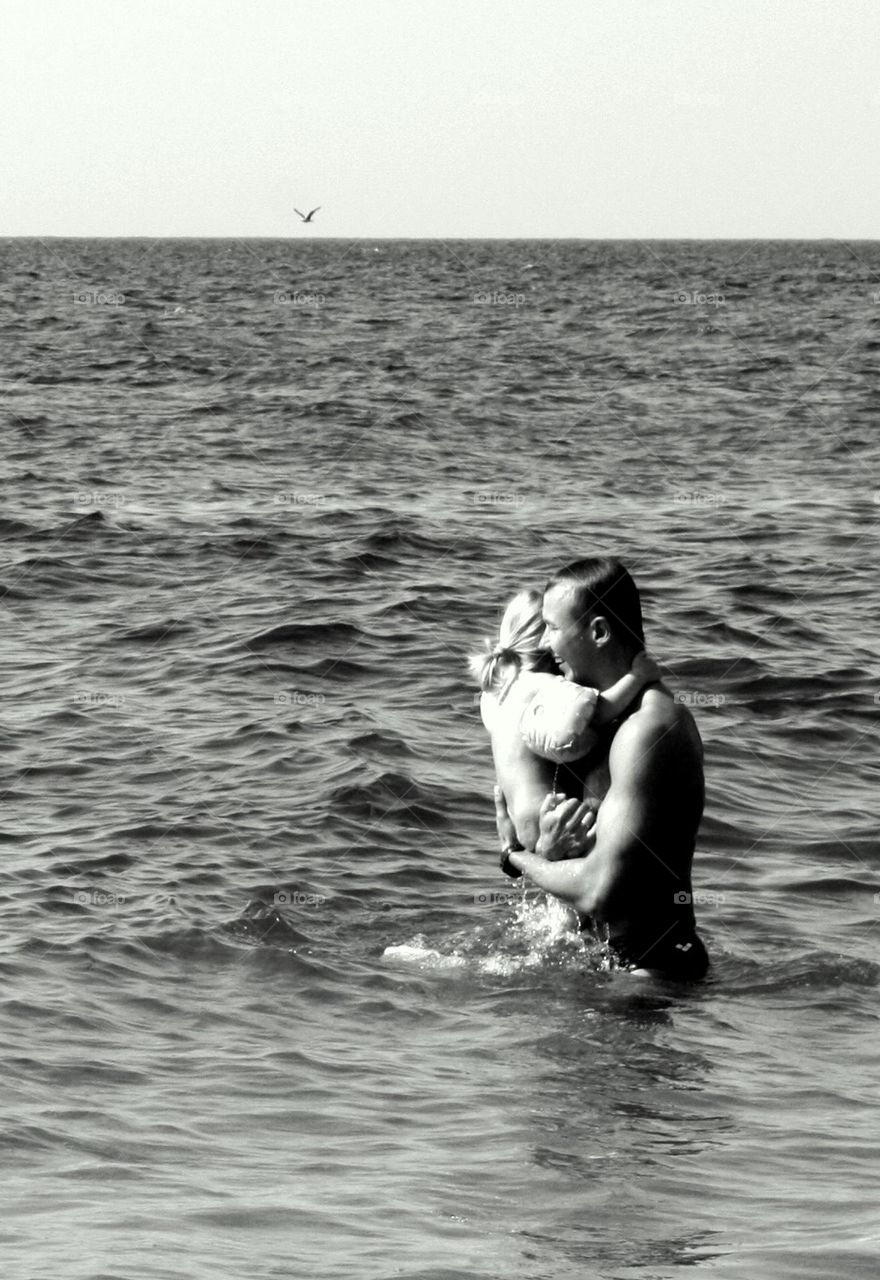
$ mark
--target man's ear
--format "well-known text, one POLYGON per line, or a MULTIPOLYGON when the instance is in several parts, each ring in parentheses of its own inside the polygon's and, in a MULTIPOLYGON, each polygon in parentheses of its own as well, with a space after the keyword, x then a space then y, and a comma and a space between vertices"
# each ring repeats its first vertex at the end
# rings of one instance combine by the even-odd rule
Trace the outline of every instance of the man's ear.
POLYGON ((589 629, 591 638, 594 643, 598 645, 602 645, 608 642, 611 637, 611 630, 607 621, 603 615, 596 615, 590 620, 589 629))

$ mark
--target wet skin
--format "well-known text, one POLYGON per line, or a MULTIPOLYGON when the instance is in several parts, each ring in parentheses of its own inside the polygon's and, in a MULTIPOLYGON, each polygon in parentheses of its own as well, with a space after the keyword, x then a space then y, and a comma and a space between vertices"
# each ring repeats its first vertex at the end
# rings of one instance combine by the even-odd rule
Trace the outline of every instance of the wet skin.
MULTIPOLYGON (((592 926, 601 937, 618 940, 628 956, 643 960, 646 970, 663 964, 662 947, 693 933, 691 866, 704 797, 702 745, 692 716, 659 682, 642 691, 607 741, 585 761, 582 802, 553 795, 546 797, 539 818, 540 834, 535 854, 512 853, 509 860, 541 887, 570 904, 584 923, 592 926)), ((578 620, 564 589, 554 588, 545 597, 546 638, 568 677, 603 688, 627 669, 633 654, 617 642, 602 618, 578 620)), ((502 840, 505 833, 503 799, 496 798, 502 840)))

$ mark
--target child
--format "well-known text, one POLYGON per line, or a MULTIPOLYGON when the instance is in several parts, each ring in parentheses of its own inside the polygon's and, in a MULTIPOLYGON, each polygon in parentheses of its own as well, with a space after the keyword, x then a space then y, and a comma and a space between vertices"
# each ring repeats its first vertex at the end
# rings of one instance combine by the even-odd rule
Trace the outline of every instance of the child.
POLYGON ((555 790, 554 765, 585 756, 599 738, 595 731, 620 716, 645 685, 661 678, 658 667, 644 652, 637 655, 630 672, 604 692, 571 683, 559 675, 551 654, 540 645, 544 630, 541 592, 523 590, 510 601, 503 616, 496 645, 486 642, 486 653, 469 658, 469 668, 481 687, 480 708, 483 723, 490 735, 497 779, 522 846, 533 851, 539 835, 538 811, 547 793, 555 790))

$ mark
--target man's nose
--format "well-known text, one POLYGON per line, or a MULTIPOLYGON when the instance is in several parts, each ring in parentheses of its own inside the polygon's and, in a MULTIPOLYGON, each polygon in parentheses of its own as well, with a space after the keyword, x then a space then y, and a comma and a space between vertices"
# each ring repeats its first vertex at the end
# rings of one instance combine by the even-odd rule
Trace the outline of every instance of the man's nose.
POLYGON ((540 648, 549 650, 551 646, 549 638, 548 628, 545 627, 542 634, 540 642, 540 648))

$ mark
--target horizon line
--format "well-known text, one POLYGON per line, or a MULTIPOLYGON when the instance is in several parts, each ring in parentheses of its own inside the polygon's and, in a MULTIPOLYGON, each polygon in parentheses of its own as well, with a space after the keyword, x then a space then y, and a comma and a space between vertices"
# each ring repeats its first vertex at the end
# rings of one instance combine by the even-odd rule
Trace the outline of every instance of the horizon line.
MULTIPOLYGON (((846 242, 876 243, 880 237, 841 235, 813 236, 767 235, 715 236, 630 235, 620 236, 456 236, 358 235, 308 237, 308 241, 394 241, 459 242, 482 241, 517 242, 621 243, 636 242, 660 243, 677 242, 710 243, 714 242, 733 243, 749 242, 828 243, 846 242)), ((17 240, 160 240, 201 241, 205 240, 232 241, 252 240, 271 241, 305 239, 292 233, 278 233, 270 235, 210 234, 160 234, 126 233, 118 234, 20 233, 6 234, 0 233, 0 241, 17 240)))

